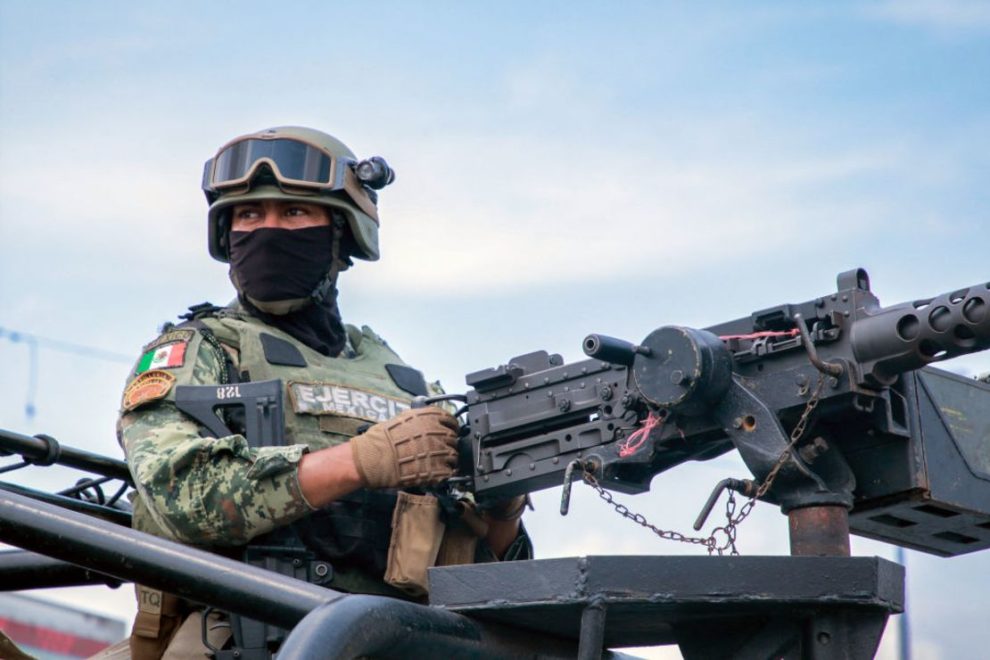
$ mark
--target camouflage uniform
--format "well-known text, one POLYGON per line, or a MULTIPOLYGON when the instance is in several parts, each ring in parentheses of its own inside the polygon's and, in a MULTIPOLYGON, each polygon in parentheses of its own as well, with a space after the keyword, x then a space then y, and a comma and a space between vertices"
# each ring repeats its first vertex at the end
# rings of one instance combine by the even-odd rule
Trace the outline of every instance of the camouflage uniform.
MULTIPOLYGON (((139 495, 135 502, 135 528, 183 543, 214 549, 244 545, 253 538, 297 520, 314 510, 301 495, 296 466, 304 453, 345 442, 364 425, 387 419, 407 408, 413 394, 397 385, 388 368, 415 373, 372 330, 347 325, 348 341, 342 356, 328 358, 250 315, 235 304, 199 321, 208 332, 182 326, 166 328, 162 335, 146 347, 146 354, 182 344, 182 363, 140 373, 140 361, 128 383, 132 385, 143 375, 162 370, 175 377, 175 384, 208 385, 229 383, 227 358, 236 374, 247 374, 251 380, 281 379, 285 385, 285 445, 276 447, 251 447, 239 433, 221 438, 201 437, 199 426, 174 407, 174 386, 162 397, 121 413, 118 430, 139 495), (261 339, 286 351, 294 350, 305 366, 272 364, 261 339)), ((397 595, 376 577, 334 585, 349 590, 397 595)), ((512 558, 530 555, 528 539, 524 533, 510 551, 512 558)), ((482 543, 475 561, 495 559, 482 543)))
MULTIPOLYGON (((297 467, 304 453, 339 445, 408 408, 413 395, 431 394, 420 373, 409 367, 370 329, 341 325, 336 304, 337 275, 352 264, 351 258, 373 261, 379 259, 377 191, 393 181, 395 174, 379 156, 360 161, 335 137, 309 128, 286 126, 241 136, 222 146, 204 166, 203 187, 208 203, 208 246, 212 257, 231 266, 230 277, 244 304, 198 311, 187 323, 163 328, 162 335, 147 345, 126 386, 117 430, 136 486, 134 527, 154 535, 228 554, 248 556, 256 547, 300 542, 333 567, 331 586, 344 591, 405 596, 393 583, 419 598, 425 587, 425 559, 411 578, 386 571, 407 563, 391 559, 392 548, 418 548, 420 538, 430 538, 439 565, 498 559, 478 537, 485 533, 468 506, 464 519, 445 526, 438 516, 416 519, 401 514, 408 497, 420 497, 436 509, 434 497, 365 488, 338 498, 317 511, 303 498, 297 467), (231 435, 207 438, 198 424, 175 407, 175 388, 180 385, 218 386, 218 393, 243 381, 282 381, 284 428, 278 446, 251 446, 230 418, 231 435), (412 527, 414 540, 391 528, 393 509, 401 531, 412 527), (245 216, 232 217, 238 205, 248 209, 245 216), (324 218, 307 209, 321 206, 324 218)), ((129 646, 137 658, 160 658, 165 649, 184 648, 197 658, 202 652, 190 603, 138 586, 139 612, 129 646)), ((532 553, 528 537, 522 531, 503 558, 528 558, 532 553)), ((453 460, 454 420, 434 447, 453 460)), ((373 443, 373 432, 359 440, 373 443)), ((446 462, 441 477, 454 467, 446 462)))

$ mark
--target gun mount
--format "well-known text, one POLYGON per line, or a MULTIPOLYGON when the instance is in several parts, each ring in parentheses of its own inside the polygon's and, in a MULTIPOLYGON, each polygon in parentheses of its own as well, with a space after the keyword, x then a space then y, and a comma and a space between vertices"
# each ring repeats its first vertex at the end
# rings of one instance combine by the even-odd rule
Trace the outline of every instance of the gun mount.
POLYGON ((479 498, 498 498, 562 484, 575 459, 606 489, 631 493, 646 491, 653 476, 689 460, 708 460, 736 448, 756 481, 733 480, 735 488, 755 493, 773 472, 774 484, 759 495, 796 518, 815 506, 848 508, 852 532, 939 555, 956 555, 990 547, 990 386, 927 366, 931 363, 990 347, 990 284, 984 283, 934 297, 884 308, 870 290, 867 272, 861 269, 839 274, 837 292, 802 303, 782 305, 701 330, 674 326, 655 329, 639 344, 591 334, 583 343, 590 359, 565 365, 560 357, 541 350, 511 359, 507 365, 468 374, 467 410, 472 488, 479 498), (802 421, 810 403, 816 414, 802 421))

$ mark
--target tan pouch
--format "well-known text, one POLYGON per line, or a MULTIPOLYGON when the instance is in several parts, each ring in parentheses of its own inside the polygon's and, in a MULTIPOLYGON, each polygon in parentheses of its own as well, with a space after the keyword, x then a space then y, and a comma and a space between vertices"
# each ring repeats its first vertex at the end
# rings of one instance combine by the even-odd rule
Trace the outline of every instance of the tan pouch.
POLYGON ((447 528, 444 533, 435 566, 446 566, 468 564, 474 563, 475 554, 479 539, 485 537, 488 531, 488 525, 477 512, 474 505, 468 502, 460 502, 462 512, 459 525, 447 528))
POLYGON ((173 595, 140 585, 135 585, 138 604, 138 610, 130 638, 131 656, 133 660, 157 660, 161 658, 173 635, 181 623, 185 613, 181 599, 173 595))
POLYGON ((474 563, 475 554, 479 538, 471 529, 464 527, 446 528, 437 558, 436 566, 448 566, 474 563))
POLYGON ((445 528, 439 516, 439 502, 435 497, 428 495, 415 495, 400 491, 393 516, 391 540, 388 551, 385 582, 413 596, 422 596, 428 592, 427 569, 435 564, 445 528))
MULTIPOLYGON (((186 660, 212 657, 212 653, 203 642, 202 631, 203 627, 202 612, 193 611, 183 622, 174 635, 163 655, 161 660, 186 660)), ((221 649, 231 636, 231 627, 219 612, 211 612, 207 620, 207 641, 212 648, 221 649)))

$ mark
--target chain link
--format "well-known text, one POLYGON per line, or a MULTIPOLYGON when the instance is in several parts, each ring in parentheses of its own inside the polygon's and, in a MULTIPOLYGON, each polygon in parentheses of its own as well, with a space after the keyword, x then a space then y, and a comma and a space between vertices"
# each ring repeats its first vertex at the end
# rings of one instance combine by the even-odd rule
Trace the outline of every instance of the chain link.
POLYGON ((737 503, 733 491, 730 489, 725 511, 726 521, 725 525, 714 528, 708 537, 689 536, 676 531, 660 529, 648 521, 642 514, 632 512, 624 505, 615 501, 610 491, 601 486, 587 466, 582 467, 583 480, 596 491, 600 498, 615 509, 618 514, 650 530, 662 539, 704 546, 710 555, 714 554, 723 555, 727 551, 732 555, 739 555, 736 544, 738 527, 750 514, 758 500, 768 492, 780 471, 790 458, 793 450, 804 434, 811 415, 819 403, 826 381, 824 373, 819 375, 817 384, 789 438, 789 442, 764 480, 753 495, 736 511, 737 503))

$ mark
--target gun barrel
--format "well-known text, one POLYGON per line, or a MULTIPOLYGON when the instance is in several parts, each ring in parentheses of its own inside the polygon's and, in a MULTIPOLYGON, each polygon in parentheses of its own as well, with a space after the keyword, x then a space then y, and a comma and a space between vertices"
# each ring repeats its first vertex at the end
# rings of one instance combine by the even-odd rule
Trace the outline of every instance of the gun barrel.
POLYGON ((920 368, 930 363, 990 348, 990 283, 982 283, 937 296, 867 312, 853 322, 850 335, 854 356, 863 366, 863 377, 881 384, 890 384, 901 373, 920 368))

